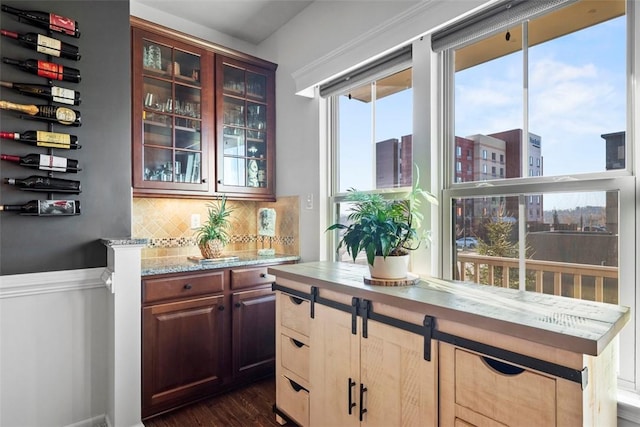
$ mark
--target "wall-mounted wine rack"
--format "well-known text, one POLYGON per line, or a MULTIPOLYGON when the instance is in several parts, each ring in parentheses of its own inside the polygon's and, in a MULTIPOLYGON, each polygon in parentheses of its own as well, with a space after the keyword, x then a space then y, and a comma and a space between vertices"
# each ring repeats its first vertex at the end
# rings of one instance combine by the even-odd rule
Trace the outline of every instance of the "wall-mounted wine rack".
MULTIPOLYGON (((14 211, 24 215, 47 216, 80 215, 80 200, 55 200, 55 194, 81 194, 81 181, 55 177, 60 173, 76 173, 82 170, 75 160, 53 154, 60 150, 81 149, 77 136, 55 130, 57 126, 81 126, 81 115, 76 106, 81 103, 79 91, 67 88, 69 83, 76 84, 80 82, 80 69, 64 66, 60 61, 80 61, 80 52, 77 46, 61 40, 58 36, 80 38, 77 21, 51 12, 26 11, 2 4, 2 12, 15 16, 17 21, 41 28, 38 32, 18 33, 10 29, 3 28, 0 32, 3 40, 10 39, 33 51, 35 55, 44 55, 45 59, 15 59, 2 56, 3 66, 17 66, 26 71, 46 79, 46 84, 1 82, 0 99, 4 90, 12 89, 26 96, 46 99, 46 104, 33 105, 0 101, 0 109, 19 112, 21 119, 46 122, 46 130, 15 132, 1 131, 0 136, 3 140, 13 140, 45 149, 47 153, 23 156, 2 155, 2 159, 47 172, 46 176, 36 175, 21 179, 7 178, 3 185, 14 185, 18 190, 46 193, 46 199, 32 200, 22 205, 0 205, 0 211, 14 211), (62 85, 53 82, 58 80, 68 82, 62 85)), ((9 24, 9 20, 3 20, 3 25, 9 24)))

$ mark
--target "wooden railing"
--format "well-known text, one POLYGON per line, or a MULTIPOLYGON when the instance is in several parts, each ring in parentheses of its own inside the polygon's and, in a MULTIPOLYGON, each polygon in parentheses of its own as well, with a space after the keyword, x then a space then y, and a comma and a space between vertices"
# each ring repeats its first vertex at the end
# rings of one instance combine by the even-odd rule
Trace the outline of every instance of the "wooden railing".
MULTIPOLYGON (((615 298, 617 303, 617 291, 618 267, 604 266, 526 259, 527 282, 533 284, 534 291, 543 293, 545 289, 545 280, 550 280, 548 275, 552 275, 552 294, 557 295, 563 295, 581 299, 585 297, 583 293, 583 279, 593 278, 589 281, 594 282, 594 290, 589 299, 601 302, 611 302, 615 298), (563 290, 563 277, 569 277, 573 286, 571 295, 567 295, 563 290), (606 282, 615 284, 615 289, 606 291, 609 295, 605 296, 605 279, 610 279, 606 282)), ((509 287, 511 277, 518 274, 519 262, 518 258, 510 258, 478 255, 474 253, 458 252, 457 256, 458 274, 460 280, 496 286, 509 287)), ((550 286, 546 286, 548 294, 550 286)))

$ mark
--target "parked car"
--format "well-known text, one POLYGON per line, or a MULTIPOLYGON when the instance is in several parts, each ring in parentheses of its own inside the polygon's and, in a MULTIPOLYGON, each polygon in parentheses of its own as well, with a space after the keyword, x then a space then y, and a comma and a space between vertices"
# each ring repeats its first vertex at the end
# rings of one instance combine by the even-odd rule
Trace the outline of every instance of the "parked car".
POLYGON ((584 228, 583 226, 583 231, 593 232, 597 232, 608 233, 608 230, 605 228, 607 227, 599 226, 585 226, 584 228))
POLYGON ((467 249, 465 248, 473 249, 477 247, 478 243, 477 239, 473 237, 465 237, 456 240, 456 247, 458 248, 467 249))

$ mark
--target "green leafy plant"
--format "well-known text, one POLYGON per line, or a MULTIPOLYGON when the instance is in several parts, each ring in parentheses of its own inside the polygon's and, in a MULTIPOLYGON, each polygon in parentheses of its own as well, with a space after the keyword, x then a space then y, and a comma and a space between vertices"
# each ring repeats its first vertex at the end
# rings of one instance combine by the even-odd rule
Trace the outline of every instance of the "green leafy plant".
POLYGON ((218 201, 207 203, 208 211, 207 220, 196 231, 195 237, 198 245, 206 245, 209 241, 218 240, 224 245, 228 244, 229 238, 228 229, 230 225, 230 217, 232 209, 228 207, 226 203, 227 201, 226 196, 223 195, 218 201))
POLYGON ((416 167, 415 180, 411 190, 405 199, 399 200, 387 200, 381 194, 362 192, 352 188, 348 190, 347 200, 353 203, 353 210, 347 217, 349 224, 336 223, 327 228, 327 231, 336 230, 343 230, 337 250, 344 246, 354 261, 361 251, 365 251, 369 265, 373 265, 375 256, 393 256, 406 255, 412 250, 418 249, 421 243, 428 240, 428 232, 418 233, 423 217, 419 210, 422 200, 434 204, 438 203, 435 196, 419 187, 419 172, 416 167))

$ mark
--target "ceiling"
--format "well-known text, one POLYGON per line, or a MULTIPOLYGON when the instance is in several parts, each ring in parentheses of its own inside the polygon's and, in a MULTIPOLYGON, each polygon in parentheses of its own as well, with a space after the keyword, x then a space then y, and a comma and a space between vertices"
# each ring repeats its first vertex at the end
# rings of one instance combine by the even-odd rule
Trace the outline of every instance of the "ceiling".
POLYGON ((295 16, 312 3, 313 0, 171 0, 136 0, 141 4, 187 20, 226 34, 233 37, 256 45, 260 43, 295 16))

